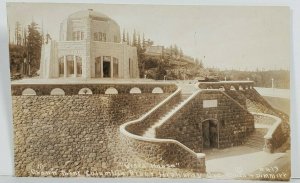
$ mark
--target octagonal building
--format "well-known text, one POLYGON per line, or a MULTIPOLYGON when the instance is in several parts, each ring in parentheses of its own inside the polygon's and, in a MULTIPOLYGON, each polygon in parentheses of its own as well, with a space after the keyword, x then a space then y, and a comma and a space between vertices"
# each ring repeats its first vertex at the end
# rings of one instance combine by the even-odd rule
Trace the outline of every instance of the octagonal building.
POLYGON ((80 11, 72 14, 60 24, 60 41, 51 40, 44 43, 42 47, 40 69, 40 77, 43 78, 105 78, 138 78, 139 76, 137 56, 137 49, 125 43, 121 42, 120 27, 114 20, 103 14, 90 9, 88 10, 80 11))

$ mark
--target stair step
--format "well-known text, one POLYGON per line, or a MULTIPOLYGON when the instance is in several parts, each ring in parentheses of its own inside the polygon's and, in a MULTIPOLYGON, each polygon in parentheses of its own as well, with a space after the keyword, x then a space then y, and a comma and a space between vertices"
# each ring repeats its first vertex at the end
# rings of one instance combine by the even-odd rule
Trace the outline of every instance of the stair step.
POLYGON ((155 138, 155 132, 156 132, 155 128, 162 124, 165 120, 167 118, 177 111, 179 107, 186 99, 190 97, 193 92, 193 90, 189 91, 185 88, 185 92, 181 93, 181 97, 179 102, 175 104, 171 107, 170 108, 166 113, 162 114, 159 118, 151 127, 147 129, 143 135, 145 137, 150 137, 155 138))

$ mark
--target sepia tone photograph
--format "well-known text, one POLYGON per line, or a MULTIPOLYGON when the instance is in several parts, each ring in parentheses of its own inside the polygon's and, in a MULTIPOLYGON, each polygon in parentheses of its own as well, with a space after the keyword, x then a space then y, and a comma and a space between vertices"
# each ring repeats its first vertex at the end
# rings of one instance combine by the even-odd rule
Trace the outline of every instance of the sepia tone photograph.
POLYGON ((9 2, 7 6, 7 15, 12 102, 13 106, 14 154, 15 177, 99 177, 184 178, 286 181, 291 177, 290 146, 290 100, 291 20, 289 7, 277 6, 233 6, 169 5, 90 4, 36 3, 17 3, 9 2))

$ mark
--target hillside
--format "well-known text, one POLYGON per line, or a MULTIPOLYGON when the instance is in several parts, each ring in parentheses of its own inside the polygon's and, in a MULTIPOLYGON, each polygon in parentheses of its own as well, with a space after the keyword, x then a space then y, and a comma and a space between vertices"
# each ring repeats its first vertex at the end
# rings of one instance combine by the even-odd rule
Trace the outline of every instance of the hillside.
POLYGON ((145 63, 144 72, 147 78, 161 80, 165 79, 169 80, 184 79, 188 80, 189 79, 194 79, 197 77, 203 77, 207 75, 210 73, 208 69, 203 68, 203 66, 198 64, 199 63, 192 62, 179 58, 170 58, 160 59, 149 56, 145 58, 144 63, 145 63))

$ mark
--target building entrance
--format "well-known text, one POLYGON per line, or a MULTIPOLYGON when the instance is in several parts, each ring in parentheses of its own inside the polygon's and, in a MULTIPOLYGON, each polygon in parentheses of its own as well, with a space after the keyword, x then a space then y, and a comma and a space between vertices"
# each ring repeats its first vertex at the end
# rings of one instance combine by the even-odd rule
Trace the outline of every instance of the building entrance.
POLYGON ((206 120, 202 122, 202 133, 203 145, 203 149, 212 148, 218 148, 218 124, 216 120, 206 120))
POLYGON ((109 62, 107 61, 103 61, 103 77, 106 78, 110 78, 111 76, 111 64, 109 60, 109 62))

